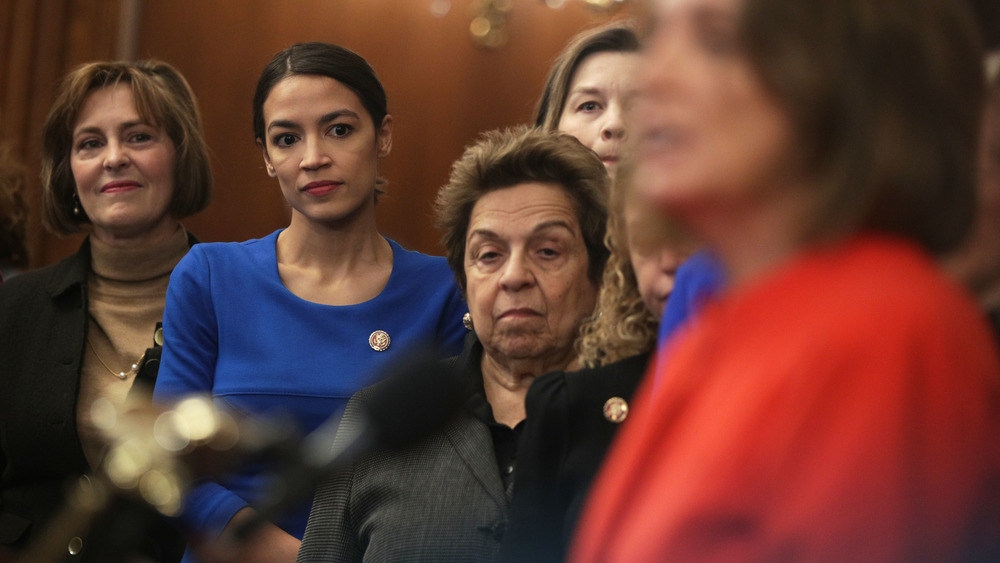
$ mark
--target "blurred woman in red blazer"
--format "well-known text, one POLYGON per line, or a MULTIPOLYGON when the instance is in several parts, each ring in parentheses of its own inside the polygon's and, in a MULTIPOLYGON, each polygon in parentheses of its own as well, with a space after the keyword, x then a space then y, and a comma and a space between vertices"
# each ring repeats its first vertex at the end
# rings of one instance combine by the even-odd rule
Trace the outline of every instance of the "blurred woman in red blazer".
POLYGON ((971 223, 975 205, 976 155, 982 97, 982 55, 970 17, 955 0, 840 0, 834 3, 793 0, 652 0, 648 12, 648 36, 638 73, 641 92, 633 109, 640 187, 651 202, 699 235, 722 259, 731 282, 726 292, 674 338, 655 387, 647 383, 605 464, 575 539, 574 561, 951 561, 995 558, 1000 508, 1000 368, 988 327, 970 296, 941 272, 933 259, 960 244, 971 223))

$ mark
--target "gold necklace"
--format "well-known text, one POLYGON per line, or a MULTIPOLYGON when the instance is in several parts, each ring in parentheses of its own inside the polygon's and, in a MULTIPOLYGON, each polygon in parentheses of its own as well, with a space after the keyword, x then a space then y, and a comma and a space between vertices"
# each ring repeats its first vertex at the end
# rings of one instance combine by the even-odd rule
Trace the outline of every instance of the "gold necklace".
POLYGON ((145 352, 141 355, 137 361, 131 365, 131 369, 127 372, 121 371, 116 371, 110 368, 100 356, 93 345, 89 337, 87 339, 88 345, 96 358, 99 362, 107 371, 120 380, 125 380, 129 377, 136 374, 144 356, 145 356, 145 352))

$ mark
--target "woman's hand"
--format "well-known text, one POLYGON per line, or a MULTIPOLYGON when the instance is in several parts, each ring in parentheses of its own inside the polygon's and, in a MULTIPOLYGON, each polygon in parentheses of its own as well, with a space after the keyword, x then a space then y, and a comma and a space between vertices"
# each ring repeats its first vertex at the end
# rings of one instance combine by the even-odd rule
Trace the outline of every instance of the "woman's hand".
POLYGON ((206 563, 275 563, 294 562, 301 542, 297 539, 272 523, 266 522, 258 525, 249 537, 240 540, 235 537, 236 531, 247 522, 256 517, 256 512, 249 506, 238 511, 226 526, 221 536, 216 540, 192 545, 199 558, 206 563))

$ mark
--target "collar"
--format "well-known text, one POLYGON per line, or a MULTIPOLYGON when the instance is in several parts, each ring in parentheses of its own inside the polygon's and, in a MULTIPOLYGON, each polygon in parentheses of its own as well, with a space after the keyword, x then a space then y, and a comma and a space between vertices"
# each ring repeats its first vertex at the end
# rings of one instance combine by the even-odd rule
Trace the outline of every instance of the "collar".
MULTIPOLYGON (((90 238, 88 235, 83 241, 77 252, 52 266, 53 272, 45 288, 54 299, 77 287, 85 285, 90 272, 91 254, 90 238)), ((201 241, 188 231, 187 235, 189 247, 201 241)))

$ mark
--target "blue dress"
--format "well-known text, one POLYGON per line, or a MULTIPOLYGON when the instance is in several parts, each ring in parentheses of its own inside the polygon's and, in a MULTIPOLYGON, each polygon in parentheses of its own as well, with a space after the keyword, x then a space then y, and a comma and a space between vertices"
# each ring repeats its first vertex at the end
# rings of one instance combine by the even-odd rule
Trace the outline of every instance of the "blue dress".
MULTIPOLYGON (((374 382, 416 350, 435 346, 443 356, 459 354, 466 332, 460 319, 467 309, 445 259, 405 250, 390 239, 394 264, 385 288, 373 300, 350 306, 329 306, 303 300, 286 289, 279 277, 276 254, 278 231, 264 238, 238 243, 205 243, 194 246, 174 270, 169 285, 164 316, 164 348, 153 399, 163 402, 190 393, 210 393, 220 408, 255 417, 274 417, 294 424, 302 434, 311 432, 333 415, 340 413, 354 392, 374 382), (389 348, 379 352, 369 341, 374 331, 384 331, 389 337, 389 348)), ((260 466, 241 468, 241 472, 222 482, 204 481, 187 496, 182 521, 195 532, 206 533, 220 532, 236 512, 267 493, 268 484, 260 466)), ((275 524, 299 539, 303 535, 309 510, 309 500, 275 524)))
POLYGON ((675 278, 675 284, 665 307, 659 327, 658 342, 661 348, 676 331, 708 301, 720 292, 725 282, 725 275, 721 263, 705 249, 694 254, 678 267, 675 278))

